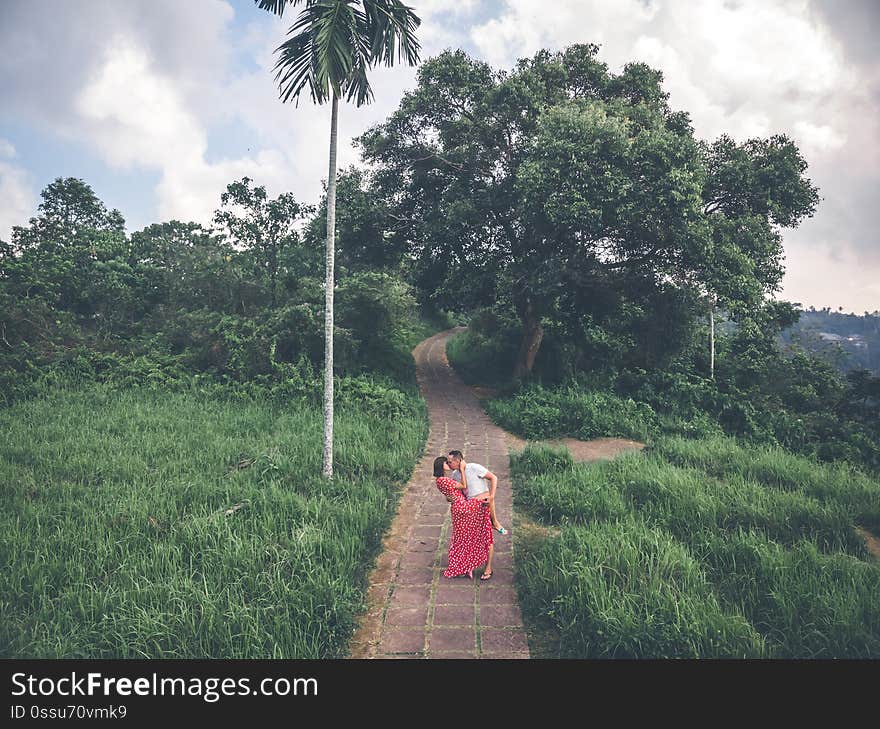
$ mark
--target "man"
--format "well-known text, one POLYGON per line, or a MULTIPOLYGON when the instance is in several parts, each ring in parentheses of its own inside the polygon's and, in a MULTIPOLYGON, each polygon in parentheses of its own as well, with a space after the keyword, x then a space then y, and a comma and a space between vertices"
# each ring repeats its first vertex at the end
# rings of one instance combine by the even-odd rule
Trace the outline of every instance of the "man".
POLYGON ((460 483, 462 482, 461 471, 464 467, 466 477, 467 491, 466 495, 469 500, 482 493, 489 492, 489 505, 492 525, 501 535, 507 535, 507 531, 498 521, 495 511, 495 495, 498 480, 496 475, 478 463, 465 462, 461 450, 451 450, 447 457, 447 462, 453 471, 449 476, 460 483))

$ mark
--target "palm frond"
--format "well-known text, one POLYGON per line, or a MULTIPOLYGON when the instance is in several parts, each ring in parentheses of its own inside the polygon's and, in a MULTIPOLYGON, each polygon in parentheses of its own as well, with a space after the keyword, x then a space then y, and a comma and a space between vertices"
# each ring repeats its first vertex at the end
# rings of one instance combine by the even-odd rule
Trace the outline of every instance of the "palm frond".
POLYGON ((330 98, 332 92, 360 106, 372 100, 373 94, 367 75, 368 69, 381 62, 389 66, 404 57, 411 65, 418 62, 420 46, 414 35, 421 20, 408 7, 398 0, 255 0, 260 7, 281 14, 286 5, 305 4, 304 8, 288 33, 289 37, 277 50, 279 56, 275 68, 282 101, 298 98, 304 88, 308 85, 313 101, 322 103, 330 98))
POLYGON ((381 62, 388 66, 393 65, 395 58, 399 61, 405 58, 409 65, 415 65, 419 59, 420 45, 415 35, 415 31, 419 26, 421 21, 411 8, 399 0, 363 0, 364 10, 368 19, 367 34, 371 41, 371 57, 373 63, 381 62))
POLYGON ((260 9, 269 11, 279 16, 283 15, 284 11, 288 5, 295 6, 304 2, 307 4, 316 1, 314 0, 255 0, 255 3, 260 9))
POLYGON ((289 38, 278 48, 279 58, 276 64, 276 80, 279 84, 280 95, 283 102, 298 97, 304 87, 309 85, 313 101, 323 103, 323 98, 319 98, 315 91, 316 84, 314 79, 315 71, 317 65, 312 28, 307 28, 289 38))
POLYGON ((371 102, 373 99, 373 92, 367 76, 368 65, 363 56, 358 56, 357 61, 350 77, 343 90, 345 97, 345 101, 350 102, 353 98, 357 107, 371 102))

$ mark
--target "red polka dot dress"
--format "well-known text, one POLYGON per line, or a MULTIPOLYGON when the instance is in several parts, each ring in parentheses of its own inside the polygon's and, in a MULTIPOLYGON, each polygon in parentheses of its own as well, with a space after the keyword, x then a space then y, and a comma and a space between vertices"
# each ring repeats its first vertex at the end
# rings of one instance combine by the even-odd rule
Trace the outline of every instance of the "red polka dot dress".
POLYGON ((447 477, 437 477, 436 482, 437 487, 445 497, 454 499, 450 505, 452 524, 452 535, 450 540, 448 556, 448 567, 443 574, 448 578, 466 574, 470 571, 485 564, 488 560, 488 548, 494 542, 489 508, 485 501, 468 500, 460 489, 456 488, 457 482, 447 477))

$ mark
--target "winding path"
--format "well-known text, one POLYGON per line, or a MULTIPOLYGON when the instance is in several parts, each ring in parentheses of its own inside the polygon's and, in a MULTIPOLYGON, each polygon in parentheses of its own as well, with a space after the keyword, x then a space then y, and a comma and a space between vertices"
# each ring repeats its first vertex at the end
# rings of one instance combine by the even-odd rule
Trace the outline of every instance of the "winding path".
POLYGON ((449 505, 435 487, 432 469, 434 458, 458 447, 468 460, 483 464, 499 477, 495 508, 501 524, 513 527, 508 445, 505 432, 490 422, 473 391, 456 376, 445 355, 447 338, 461 329, 452 329, 426 339, 413 350, 420 390, 428 405, 430 428, 426 449, 402 495, 397 514, 384 541, 383 550, 369 579, 368 610, 361 618, 350 648, 350 658, 529 658, 529 651, 514 583, 514 555, 512 535, 496 536, 492 580, 485 582, 463 578, 447 579, 441 576, 446 564, 450 525, 449 505))

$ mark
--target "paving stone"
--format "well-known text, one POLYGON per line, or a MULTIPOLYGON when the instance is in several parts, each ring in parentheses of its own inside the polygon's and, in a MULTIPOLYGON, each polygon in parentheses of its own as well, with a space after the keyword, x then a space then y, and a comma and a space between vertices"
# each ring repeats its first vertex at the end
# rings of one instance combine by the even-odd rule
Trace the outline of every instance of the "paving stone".
POLYGON ((494 587, 483 585, 480 590, 480 604, 518 604, 517 594, 515 588, 511 586, 502 586, 494 587))
POLYGON ((391 596, 390 603, 390 607, 407 607, 427 605, 430 598, 430 586, 396 586, 391 596))
POLYGON ((475 650, 476 642, 476 635, 474 627, 466 628, 459 627, 455 628, 436 627, 432 630, 429 640, 429 647, 431 651, 450 650, 475 650))
POLYGON ((524 631, 517 629, 510 630, 490 628, 486 628, 480 630, 481 644, 481 648, 483 652, 507 652, 528 651, 528 646, 524 631))
POLYGON ((418 552, 431 552, 432 554, 437 551, 439 544, 439 538, 428 538, 422 539, 418 538, 414 538, 407 541, 405 549, 405 553, 418 552))
POLYGON ((433 622, 434 626, 466 625, 474 625, 476 617, 475 607, 473 605, 436 604, 433 622))
POLYGON ((435 571, 427 567, 402 567, 397 575, 396 584, 399 586, 414 586, 428 584, 433 582, 435 571))
POLYGON ((428 604, 418 607, 392 607, 387 611, 385 619, 385 624, 391 626, 416 626, 423 627, 426 625, 428 612, 428 604))
POLYGON ((437 587, 435 598, 435 605, 448 604, 452 604, 463 605, 475 603, 475 594, 473 584, 465 578, 461 578, 468 583, 441 582, 437 587))
POLYGON ((400 659, 525 658, 529 656, 514 584, 514 553, 512 537, 495 534, 494 574, 491 582, 478 585, 464 577, 449 580, 441 575, 447 563, 450 526, 450 507, 438 492, 430 475, 434 457, 455 448, 462 449, 470 460, 485 464, 499 477, 500 486, 495 505, 500 520, 508 529, 514 520, 510 480, 509 457, 511 444, 520 443, 492 423, 474 393, 459 380, 447 361, 444 347, 450 332, 443 332, 420 343, 413 352, 418 383, 429 409, 430 430, 425 449, 402 496, 392 525, 383 541, 383 551, 370 576, 366 610, 358 619, 358 628, 351 644, 352 658, 400 659), (478 656, 476 618, 479 610, 481 650, 478 656), (424 625, 430 617, 431 627, 424 625))
POLYGON ((401 557, 400 564, 400 568, 420 567, 424 568, 433 566, 436 555, 432 552, 407 552, 401 557))
POLYGON ((379 652, 386 653, 410 653, 421 652, 424 650, 425 634, 424 630, 410 630, 393 627, 391 628, 386 627, 379 646, 379 652))
POLYGON ((491 579, 491 583, 495 586, 511 586, 515 584, 513 571, 509 568, 501 567, 495 567, 493 564, 493 573, 491 579))
POLYGON ((485 604, 481 604, 480 609, 480 622, 481 628, 493 627, 496 628, 514 626, 522 627, 523 624, 521 612, 517 605, 503 604, 505 605, 485 604))
MULTIPOLYGON (((512 571, 514 562, 513 553, 509 551, 499 553, 497 547, 493 559, 493 571, 497 569, 498 570, 508 569, 512 571)), ((498 546, 496 541, 496 547, 498 546)))

